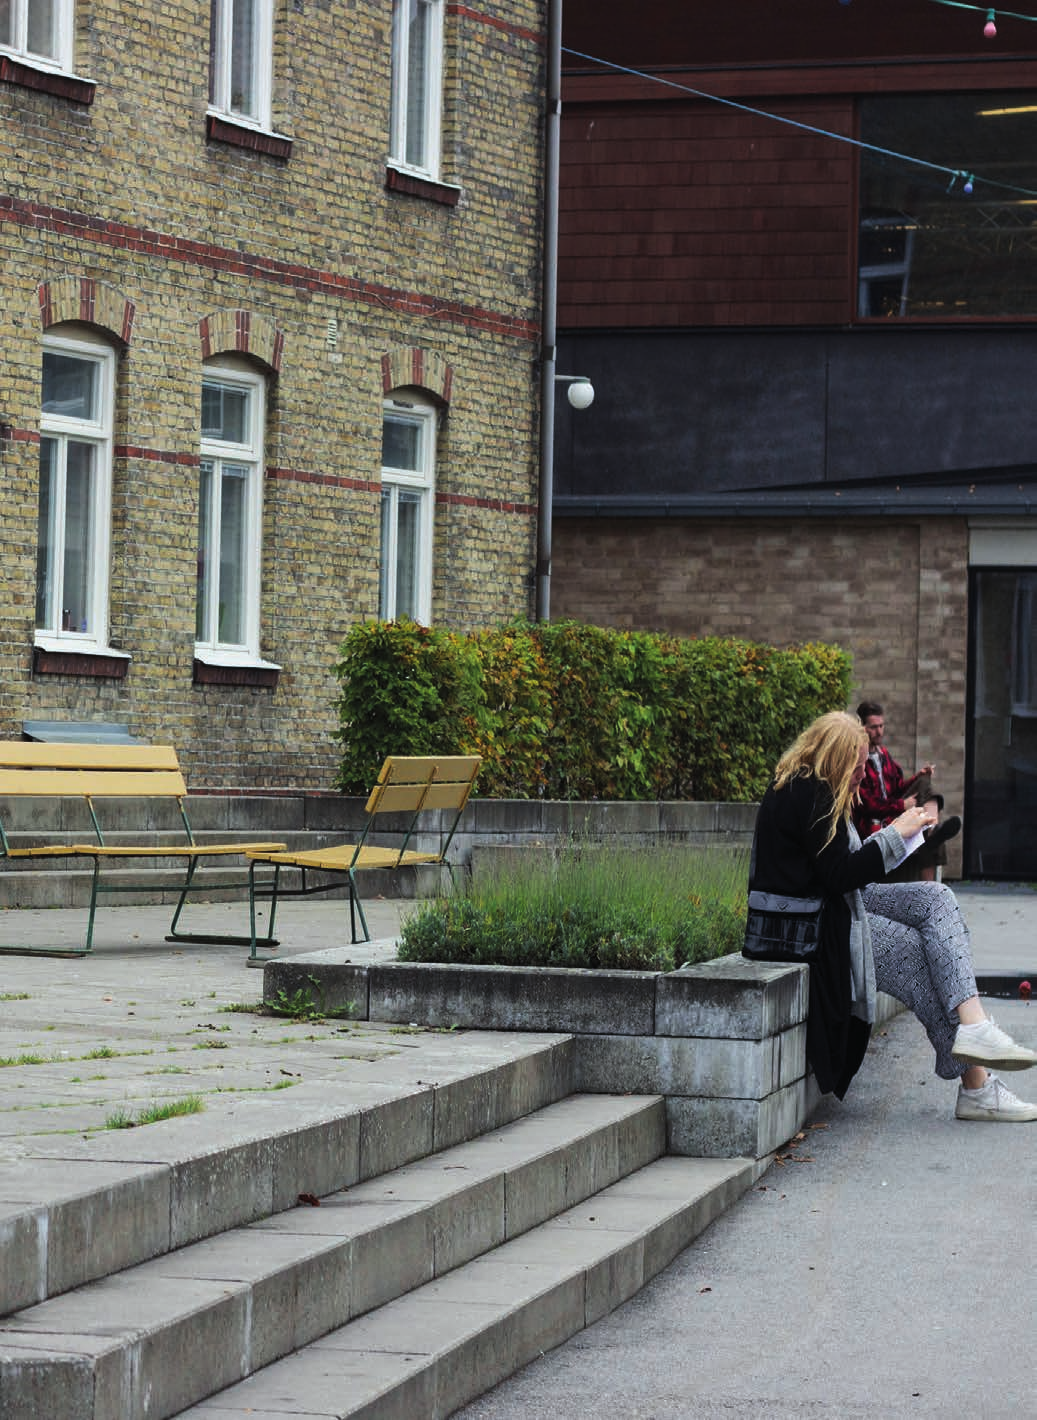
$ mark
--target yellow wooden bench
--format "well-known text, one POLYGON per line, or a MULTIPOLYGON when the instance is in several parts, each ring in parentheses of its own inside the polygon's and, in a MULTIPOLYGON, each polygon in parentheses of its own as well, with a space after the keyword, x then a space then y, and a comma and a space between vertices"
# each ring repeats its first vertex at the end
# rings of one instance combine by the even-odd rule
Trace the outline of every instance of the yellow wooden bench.
MULTIPOLYGON (((140 891, 139 886, 105 881, 101 866, 130 859, 182 861, 186 872, 176 889, 179 895, 166 941, 247 944, 255 951, 254 917, 249 936, 218 936, 178 932, 179 919, 200 863, 207 859, 244 855, 248 848, 276 851, 287 845, 275 842, 197 843, 185 807, 186 785, 174 748, 166 746, 0 741, 0 810, 3 798, 83 798, 94 840, 14 846, 0 816, 0 859, 91 858, 94 867, 85 942, 82 948, 40 948, 0 945, 0 952, 54 955, 83 955, 91 951, 97 898, 103 892, 140 891), (175 799, 186 839, 174 843, 107 844, 95 800, 132 799, 175 799)), ((208 882, 206 888, 246 887, 244 868, 235 881, 208 882)), ((76 826, 66 831, 69 838, 82 831, 76 826)), ((272 939, 264 939, 264 945, 276 945, 272 939)))
POLYGON ((311 851, 273 851, 259 847, 248 848, 253 960, 257 949, 272 938, 278 896, 302 896, 341 888, 343 877, 348 885, 352 943, 370 939, 355 876, 359 870, 395 870, 401 867, 428 865, 445 866, 453 879, 453 869, 446 856, 459 821, 466 806, 482 762, 480 756, 388 756, 365 805, 366 820, 358 841, 311 851), (267 940, 256 938, 256 899, 270 897, 267 940), (300 870, 300 887, 287 889, 280 886, 279 874, 286 867, 300 870), (409 847, 420 833, 435 833, 439 847, 420 849, 409 847), (273 879, 261 883, 256 880, 256 867, 261 864, 273 865, 273 879), (428 815, 438 811, 442 817, 430 826, 428 815), (316 874, 327 881, 312 882, 307 875, 316 874), (391 842, 376 844, 371 841, 374 835, 391 842), (357 936, 358 917, 364 936, 357 936))

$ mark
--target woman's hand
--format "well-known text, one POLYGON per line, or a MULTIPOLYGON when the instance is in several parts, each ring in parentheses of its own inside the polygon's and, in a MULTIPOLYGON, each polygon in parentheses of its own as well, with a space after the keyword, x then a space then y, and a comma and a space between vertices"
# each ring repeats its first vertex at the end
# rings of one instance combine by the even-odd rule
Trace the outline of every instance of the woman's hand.
POLYGON ((933 826, 937 821, 937 810, 935 804, 917 805, 907 808, 903 814, 893 821, 892 825, 905 841, 926 828, 933 826))

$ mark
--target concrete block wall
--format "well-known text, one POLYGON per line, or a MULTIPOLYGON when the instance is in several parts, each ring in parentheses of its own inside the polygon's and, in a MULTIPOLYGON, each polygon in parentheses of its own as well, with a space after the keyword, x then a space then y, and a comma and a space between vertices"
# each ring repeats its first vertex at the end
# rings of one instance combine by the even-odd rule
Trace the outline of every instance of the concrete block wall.
MULTIPOLYGON (((563 517, 555 519, 552 613, 604 625, 698 636, 735 636, 779 646, 819 640, 839 645, 853 655, 854 681, 849 710, 865 697, 881 701, 886 711, 886 744, 908 773, 929 760, 937 764, 936 784, 945 797, 947 812, 961 814, 964 799, 968 604, 968 520, 964 517, 897 519, 858 518, 624 519, 563 517)), ((948 845, 948 875, 960 875, 960 838, 948 845)))
MULTIPOLYGON (((302 990, 317 995, 325 1009, 349 1005, 355 1017, 447 1028, 566 1033, 573 1041, 573 1089, 581 1092, 660 1095, 666 1099, 667 1151, 678 1156, 763 1158, 797 1133, 819 1097, 806 1061, 807 968, 755 963, 734 954, 669 974, 389 962, 363 967, 347 961, 339 948, 268 962, 263 970, 266 999, 302 990)), ((880 997, 880 1020, 901 1008, 888 997, 880 997)))
POLYGON ((0 349, 0 736, 18 736, 26 718, 116 720, 150 742, 174 742, 195 786, 328 786, 336 765, 333 660, 351 623, 377 614, 382 401, 391 388, 418 389, 438 404, 432 619, 465 629, 530 613, 535 542, 543 49, 544 6, 536 0, 446 9, 442 183, 392 188, 386 164, 390 95, 390 3, 274 6, 273 127, 288 143, 280 155, 206 137, 209 5, 173 0, 158 10, 121 0, 76 6, 75 72, 94 86, 84 99, 0 81, 0 349), (97 657, 43 671, 33 658, 42 336, 58 330, 87 330, 117 351, 110 584, 110 646, 130 657, 124 678, 97 657), (260 656, 282 667, 273 684, 195 684, 193 663, 201 377, 206 358, 242 358, 266 380, 260 656))

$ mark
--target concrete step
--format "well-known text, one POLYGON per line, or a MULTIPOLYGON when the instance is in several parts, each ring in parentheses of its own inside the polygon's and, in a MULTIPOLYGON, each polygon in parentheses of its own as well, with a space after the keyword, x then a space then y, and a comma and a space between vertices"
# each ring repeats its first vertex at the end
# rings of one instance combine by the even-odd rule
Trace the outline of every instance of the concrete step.
POLYGON ((666 1112, 661 1097, 574 1095, 515 1122, 324 1198, 166 1254, 14 1313, 0 1326, 0 1393, 4 1420, 38 1420, 42 1415, 72 1420, 161 1420, 315 1340, 510 1241, 599 1192, 663 1154, 666 1112))
POLYGON ((294 1206, 301 1192, 324 1197, 489 1133, 569 1096, 574 1090, 574 1057, 571 1037, 519 1037, 510 1043, 489 1041, 484 1053, 460 1052, 452 1066, 440 1061, 433 1081, 413 1083, 405 1073, 397 1086, 387 1066, 377 1087, 346 1075, 320 1076, 286 1091, 214 1101, 204 1113, 133 1130, 103 1131, 83 1140, 58 1139, 27 1157, 9 1156, 0 1161, 0 1317, 224 1231, 270 1217, 294 1206))
POLYGON ((179 1420, 228 1420, 248 1416, 287 1420, 439 1420, 628 1300, 754 1182, 759 1167, 751 1160, 701 1160, 667 1157, 648 1165, 550 1221, 347 1325, 183 1412, 179 1420))

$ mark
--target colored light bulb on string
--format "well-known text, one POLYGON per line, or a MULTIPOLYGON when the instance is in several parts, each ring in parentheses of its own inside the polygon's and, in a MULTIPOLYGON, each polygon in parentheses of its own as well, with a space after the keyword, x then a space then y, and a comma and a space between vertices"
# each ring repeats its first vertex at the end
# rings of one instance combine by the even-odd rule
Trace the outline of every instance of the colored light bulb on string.
POLYGON ((962 189, 965 195, 972 195, 974 188, 974 179, 972 174, 966 174, 964 184, 962 189))
POLYGON ((988 39, 997 37, 996 16, 995 9, 988 9, 987 16, 983 31, 984 36, 988 39))

